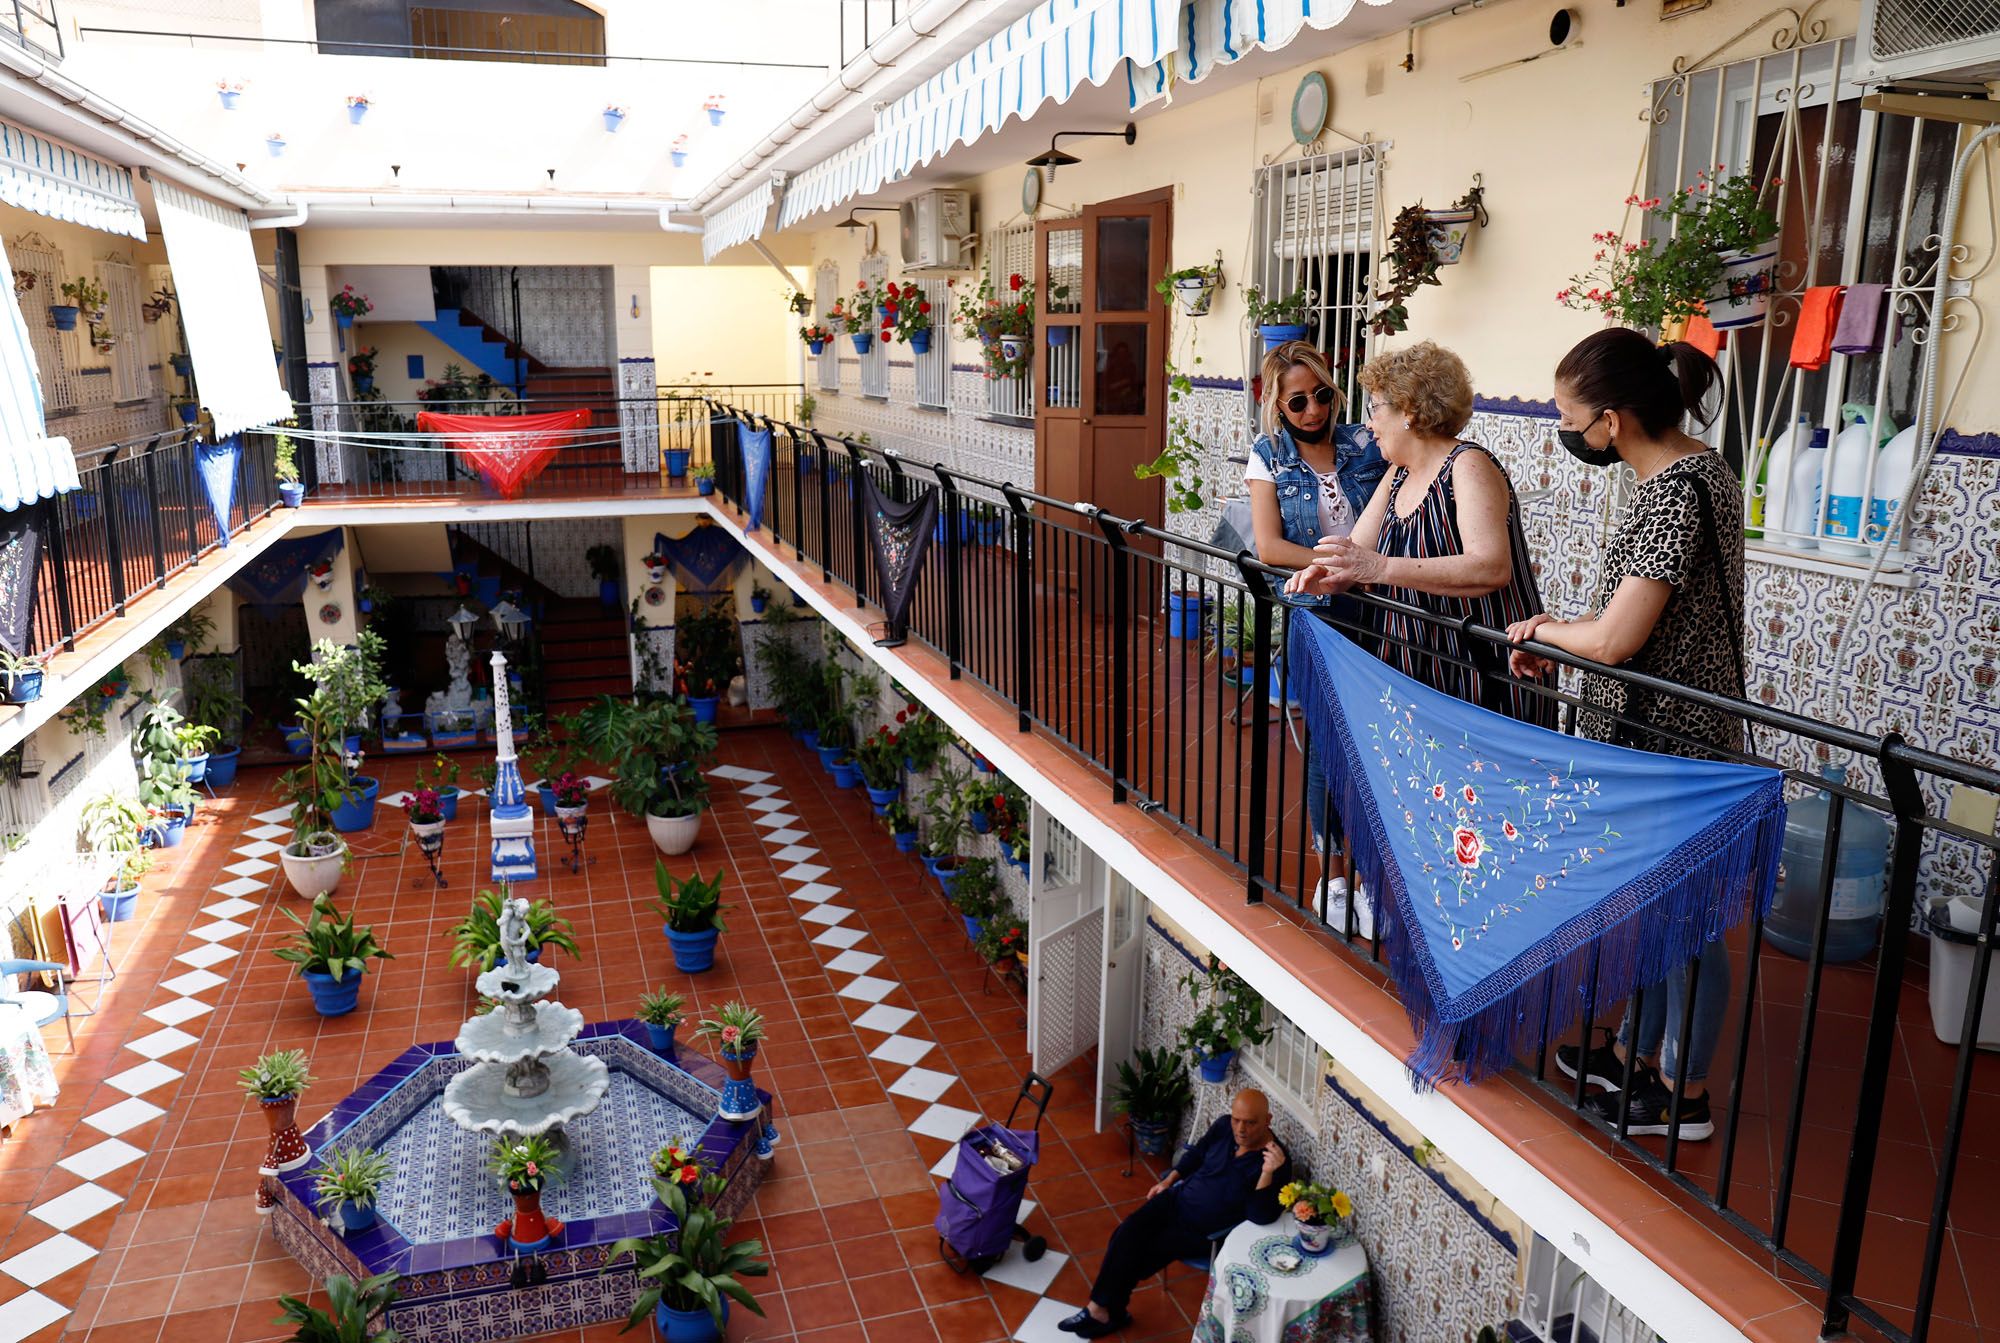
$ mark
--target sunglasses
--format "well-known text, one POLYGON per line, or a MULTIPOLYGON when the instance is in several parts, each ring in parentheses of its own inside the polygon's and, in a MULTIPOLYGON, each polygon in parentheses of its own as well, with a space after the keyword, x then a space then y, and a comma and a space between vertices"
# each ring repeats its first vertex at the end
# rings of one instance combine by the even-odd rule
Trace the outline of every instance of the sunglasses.
POLYGON ((1309 395, 1305 393, 1294 394, 1283 403, 1285 409, 1293 415, 1304 413, 1310 401, 1322 407, 1330 406, 1337 394, 1332 387, 1322 386, 1309 395))

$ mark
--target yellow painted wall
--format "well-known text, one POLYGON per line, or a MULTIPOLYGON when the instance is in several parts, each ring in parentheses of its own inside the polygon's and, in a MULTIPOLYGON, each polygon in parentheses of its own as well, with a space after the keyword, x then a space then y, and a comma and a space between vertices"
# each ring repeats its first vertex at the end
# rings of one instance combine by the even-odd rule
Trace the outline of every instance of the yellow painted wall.
MULTIPOLYGON (((504 217, 474 217, 457 227, 388 227, 367 229, 314 226, 310 221, 299 231, 302 266, 382 264, 387 265, 615 265, 619 264, 701 266, 701 239, 698 235, 649 229, 636 220, 630 229, 594 231, 520 228, 504 217)), ((782 260, 803 261, 806 249, 799 241, 780 238, 771 243, 782 260)), ((726 269, 760 270, 777 278, 766 263, 741 249, 730 258, 740 264, 726 269)))
MULTIPOLYGON (((148 268, 168 262, 163 241, 156 234, 143 242, 131 237, 96 230, 7 205, 0 205, 0 235, 12 256, 18 241, 31 234, 38 235, 61 253, 65 273, 57 280, 85 277, 102 285, 97 263, 115 256, 135 266, 142 304, 154 291, 148 268)), ((165 356, 180 348, 178 331, 171 317, 153 324, 142 324, 141 335, 149 362, 162 364, 158 380, 163 387, 173 380, 165 356)), ((38 288, 18 296, 23 316, 32 325, 46 324, 48 306, 69 302, 59 293, 45 294, 38 288)), ((74 346, 78 369, 109 369, 113 355, 96 353, 88 341, 87 322, 80 317, 74 346)))
MULTIPOLYGON (((700 380, 743 383, 797 382, 800 378, 798 321, 784 304, 789 293, 784 278, 766 263, 750 267, 655 266, 651 272, 651 303, 656 377, 661 385, 700 380)), ((795 268, 802 288, 807 267, 795 268)))
MULTIPOLYGON (((416 324, 409 322, 359 322, 347 332, 349 355, 360 345, 376 347, 376 388, 388 402, 411 402, 428 382, 442 378, 446 365, 455 362, 474 376, 480 371, 459 353, 416 324), (412 379, 408 374, 407 355, 422 355, 424 362, 424 378, 412 379)), ((402 405, 395 408, 405 416, 414 414, 414 406, 402 405)))

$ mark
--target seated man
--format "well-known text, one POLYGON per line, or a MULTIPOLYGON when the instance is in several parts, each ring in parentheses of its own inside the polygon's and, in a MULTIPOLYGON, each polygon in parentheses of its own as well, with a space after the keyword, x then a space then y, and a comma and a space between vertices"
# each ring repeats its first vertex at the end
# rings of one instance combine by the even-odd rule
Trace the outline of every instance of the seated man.
POLYGON ((1133 1320, 1126 1308, 1136 1283, 1182 1258, 1208 1259, 1211 1251, 1210 1237, 1246 1220, 1262 1225, 1274 1221, 1279 1213, 1278 1192, 1291 1179, 1289 1155, 1271 1134, 1269 1101, 1260 1090, 1245 1088, 1236 1094, 1229 1115, 1218 1119, 1166 1177, 1149 1189, 1146 1203, 1118 1226, 1111 1238, 1087 1306, 1059 1323, 1058 1328, 1086 1339, 1099 1338, 1128 1326, 1133 1320))

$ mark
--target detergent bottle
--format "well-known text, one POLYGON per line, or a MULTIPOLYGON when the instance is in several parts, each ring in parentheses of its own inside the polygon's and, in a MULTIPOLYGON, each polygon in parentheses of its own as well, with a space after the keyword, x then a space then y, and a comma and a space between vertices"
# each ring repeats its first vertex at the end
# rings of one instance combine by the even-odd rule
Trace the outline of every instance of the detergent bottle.
MULTIPOLYGON (((1917 444, 1917 428, 1913 425, 1896 434, 1877 457, 1866 538, 1871 545, 1878 544, 1889 535, 1904 497, 1911 483, 1917 444)), ((1908 550, 1909 539, 1906 532, 1897 542, 1897 551, 1908 550)))
POLYGON ((1841 407, 1841 417, 1846 426, 1835 439, 1826 467, 1825 488, 1828 498, 1822 549, 1833 553, 1860 556, 1868 554, 1863 535, 1871 464, 1879 444, 1895 430, 1879 436, 1870 420, 1872 407, 1849 402, 1841 407))
POLYGON ((1816 548, 1824 470, 1829 453, 1829 432, 1824 428, 1814 428, 1809 442, 1802 450, 1795 449, 1788 482, 1783 519, 1784 530, 1794 535, 1781 538, 1783 545, 1808 551, 1816 548))
MULTIPOLYGON (((1745 535, 1754 539, 1764 537, 1763 528, 1768 525, 1775 530, 1786 526, 1791 477, 1797 458, 1811 444, 1812 430, 1808 418, 1801 414, 1775 440, 1759 471, 1757 496, 1753 497, 1751 524, 1745 535)), ((1803 543, 1778 535, 1768 537, 1773 543, 1798 549, 1803 543)))

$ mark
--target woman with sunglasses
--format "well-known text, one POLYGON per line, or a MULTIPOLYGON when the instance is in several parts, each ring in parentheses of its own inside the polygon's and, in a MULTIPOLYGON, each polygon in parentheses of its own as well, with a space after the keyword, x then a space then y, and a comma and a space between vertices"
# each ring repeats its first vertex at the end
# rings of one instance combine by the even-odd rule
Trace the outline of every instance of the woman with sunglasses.
MULTIPOLYGON (((1334 422, 1344 402, 1323 353, 1304 341, 1291 341, 1267 353, 1261 365, 1260 436, 1253 445, 1245 471, 1258 558, 1271 565, 1298 569, 1313 562, 1313 546, 1323 538, 1349 535, 1386 468, 1371 433, 1364 426, 1334 422)), ((1343 833, 1328 804, 1326 783, 1315 761, 1307 759, 1306 796, 1314 843, 1324 853, 1339 854, 1343 833)), ((1286 598, 1294 604, 1324 607, 1337 628, 1354 629, 1360 606, 1349 597, 1302 594, 1286 598)), ((1344 865, 1337 855, 1327 863, 1321 898, 1345 899, 1344 865)))

